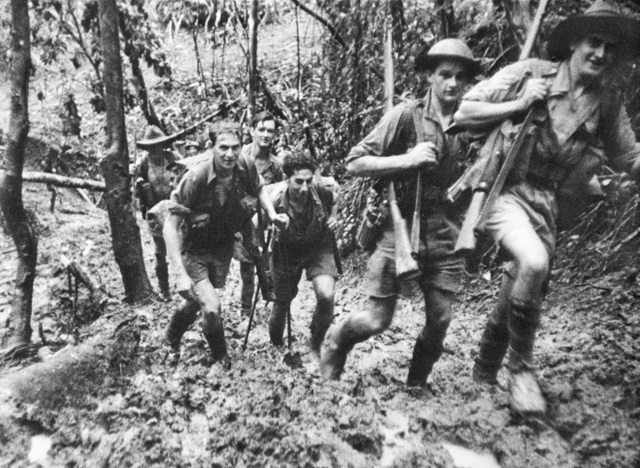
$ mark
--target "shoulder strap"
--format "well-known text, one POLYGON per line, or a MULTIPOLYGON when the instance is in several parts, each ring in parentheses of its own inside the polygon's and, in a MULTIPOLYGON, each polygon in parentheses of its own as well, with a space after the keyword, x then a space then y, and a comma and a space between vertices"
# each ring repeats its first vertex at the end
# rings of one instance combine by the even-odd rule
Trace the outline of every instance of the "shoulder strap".
POLYGON ((411 105, 413 112, 412 112, 416 135, 416 143, 426 142, 426 133, 424 129, 423 123, 424 111, 424 106, 421 101, 415 101, 411 105))

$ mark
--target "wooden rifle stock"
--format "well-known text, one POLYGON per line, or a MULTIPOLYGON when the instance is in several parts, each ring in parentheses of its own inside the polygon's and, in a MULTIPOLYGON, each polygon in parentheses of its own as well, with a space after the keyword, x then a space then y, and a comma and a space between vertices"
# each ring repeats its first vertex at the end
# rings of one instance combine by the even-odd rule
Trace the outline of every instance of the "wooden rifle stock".
POLYGON ((420 273, 419 267, 415 259, 412 255, 410 241, 405 219, 402 216, 398 206, 395 191, 394 183, 391 180, 388 184, 388 195, 389 207, 393 222, 394 228, 396 271, 396 275, 399 279, 403 280, 416 278, 420 273))
MULTIPOLYGON (((528 112, 514 142, 504 160, 495 180, 487 195, 487 187, 478 187, 474 192, 453 252, 457 254, 467 255, 473 252, 477 245, 476 232, 483 230, 487 217, 503 187, 507 177, 514 165, 515 161, 532 124, 535 105, 528 112)), ((549 0, 541 0, 539 4, 533 23, 519 57, 519 61, 527 59, 530 54, 537 35, 539 31, 544 13, 549 0)), ((523 86, 527 77, 522 82, 523 86)))
POLYGON ((412 220, 410 242, 410 251, 413 258, 417 258, 420 246, 421 212, 423 185, 423 180, 422 173, 418 172, 416 179, 416 184, 415 205, 412 220))

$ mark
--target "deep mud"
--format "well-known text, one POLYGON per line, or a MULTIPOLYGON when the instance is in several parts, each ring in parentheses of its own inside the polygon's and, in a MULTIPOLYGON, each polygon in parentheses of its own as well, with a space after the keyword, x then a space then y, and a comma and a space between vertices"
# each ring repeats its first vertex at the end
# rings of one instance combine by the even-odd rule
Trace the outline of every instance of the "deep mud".
MULTIPOLYGON (((38 466, 29 462, 29 454, 43 466, 194 466, 449 467, 455 466, 447 444, 484 454, 474 466, 531 467, 640 467, 640 313, 640 283, 625 270, 579 284, 563 284, 561 271, 556 272, 535 350, 549 411, 545 418, 526 421, 509 412, 504 374, 500 375, 501 388, 490 388, 472 383, 470 371, 485 318, 495 300, 498 282, 470 275, 445 343, 447 350, 431 375, 431 390, 407 389, 404 383, 414 339, 424 322, 420 300, 402 301, 389 331, 356 347, 349 358, 342 382, 322 383, 316 358, 307 350, 306 341, 314 299, 309 284, 305 282, 293 306, 293 349, 277 349, 269 344, 263 304, 258 307, 257 321, 246 352, 240 351, 248 320, 240 316, 238 270, 236 263, 223 294, 225 328, 234 361, 230 371, 211 365, 203 338, 195 326, 184 336, 182 356, 176 366, 162 343, 163 331, 178 299, 129 310, 137 316, 143 334, 133 371, 121 376, 117 372, 81 398, 68 398, 60 409, 51 410, 41 405, 26 406, 17 425, 0 425, 0 466, 38 466), (46 457, 38 458, 36 448, 52 442, 46 457)), ((47 213, 47 193, 44 187, 26 186, 26 206, 36 210, 41 231, 33 324, 35 331, 40 323, 51 351, 99 333, 85 316, 88 299, 81 287, 75 319, 66 276, 60 272, 62 254, 85 266, 111 295, 100 320, 115 318, 131 307, 123 304, 119 275, 111 253, 107 214, 92 211, 71 191, 61 191, 56 214, 47 213)), ((337 320, 366 305, 362 289, 363 257, 355 254, 348 261, 337 291, 337 320)), ((0 236, 0 320, 6 320, 15 253, 9 239, 0 236)), ((4 361, 0 378, 39 359, 36 353, 42 342, 36 330, 29 358, 23 361, 4 361)), ((153 246, 148 234, 142 234, 148 271, 152 272, 153 246)))

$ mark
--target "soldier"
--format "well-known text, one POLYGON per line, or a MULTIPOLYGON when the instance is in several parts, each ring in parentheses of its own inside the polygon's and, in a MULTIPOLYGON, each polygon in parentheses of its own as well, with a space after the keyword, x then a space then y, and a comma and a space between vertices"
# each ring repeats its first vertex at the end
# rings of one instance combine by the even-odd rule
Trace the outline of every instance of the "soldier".
MULTIPOLYGON (((136 181, 136 195, 139 199, 142 214, 144 219, 148 219, 147 212, 160 201, 168 199, 172 189, 170 184, 171 172, 166 166, 182 158, 172 148, 171 142, 167 142, 166 135, 157 127, 152 125, 147 129, 144 139, 137 142, 137 147, 148 151, 135 164, 132 172, 136 181)), ((166 257, 166 247, 162 236, 153 235, 153 229, 151 229, 155 247, 156 267, 156 273, 161 294, 166 300, 169 296, 169 281, 166 257)))
MULTIPOLYGON (((415 201, 415 175, 418 170, 422 171, 424 182, 421 218, 421 245, 418 259, 421 269, 419 285, 424 295, 426 311, 426 324, 416 340, 406 385, 424 387, 434 364, 442 354, 445 335, 452 317, 452 305, 464 272, 464 260, 453 255, 452 251, 458 234, 454 211, 444 200, 444 189, 460 175, 465 150, 461 136, 449 136, 443 132, 451 123, 461 97, 469 81, 482 70, 471 51, 462 41, 455 39, 444 39, 416 57, 416 70, 425 73, 431 86, 424 99, 410 104, 399 104, 387 113, 373 131, 347 155, 347 170, 355 175, 374 177, 391 177, 401 185, 399 192, 406 194, 398 203, 405 219, 411 219, 415 201), (417 144, 416 123, 422 125, 428 141, 417 144)), ((369 309, 353 313, 344 321, 333 326, 327 334, 321 357, 321 370, 325 379, 339 379, 348 353, 354 345, 384 331, 390 326, 402 286, 396 275, 393 221, 388 217, 383 225, 383 232, 368 263, 366 279, 366 290, 369 296, 369 309)))
POLYGON ((166 335, 167 341, 174 350, 178 351, 182 335, 196 319, 198 310, 202 309, 203 319, 203 332, 215 362, 222 361, 229 362, 221 315, 220 299, 215 289, 224 287, 233 251, 234 235, 251 219, 257 199, 266 212, 268 219, 282 227, 286 225, 287 217, 276 213, 270 200, 263 188, 255 164, 240 157, 241 133, 238 125, 228 121, 218 121, 210 127, 210 137, 213 144, 212 157, 192 166, 182 179, 171 197, 172 201, 191 211, 187 216, 182 210, 167 217, 163 231, 170 260, 177 273, 177 289, 184 299, 171 319, 166 335), (187 229, 183 238, 179 235, 182 220, 186 221, 187 229))
MULTIPOLYGON (((242 157, 254 162, 266 186, 283 180, 282 161, 271 152, 277 126, 276 118, 270 113, 264 110, 252 118, 250 132, 253 142, 242 147, 242 157)), ((242 244, 237 245, 237 252, 240 263, 240 270, 242 282, 241 297, 241 314, 249 315, 251 308, 255 285, 254 281, 255 271, 255 262, 250 252, 256 252, 259 243, 258 236, 262 235, 254 224, 250 222, 242 232, 242 244)))
POLYGON ((540 413, 545 411, 546 405, 535 377, 533 359, 534 340, 556 244, 556 225, 558 214, 557 194, 570 189, 575 197, 583 196, 590 180, 605 160, 613 168, 626 171, 637 179, 640 174, 640 146, 636 142, 621 98, 610 85, 617 66, 640 52, 640 23, 622 11, 621 7, 598 0, 584 14, 570 17, 559 24, 552 33, 547 45, 549 54, 556 62, 531 59, 509 65, 488 80, 480 83, 465 96, 455 117, 457 123, 470 128, 485 128, 522 115, 535 104, 536 138, 518 157, 519 162, 488 216, 485 228, 512 260, 505 269, 498 302, 486 325, 473 371, 475 381, 495 384, 498 371, 505 355, 509 351, 507 367, 510 373, 510 403, 514 410, 523 413, 540 413), (522 92, 517 91, 522 78, 528 76, 522 92))
POLYGON ((287 180, 275 185, 270 194, 276 211, 287 215, 289 219, 287 228, 277 234, 273 246, 273 271, 275 300, 269 321, 269 331, 271 342, 278 346, 283 344, 283 335, 291 303, 298 291, 298 286, 303 270, 307 271, 307 279, 312 281, 317 301, 317 305, 310 327, 311 331, 309 345, 312 351, 319 355, 324 336, 333 319, 335 280, 340 275, 336 257, 337 251, 332 231, 336 226, 336 214, 337 200, 332 190, 316 182, 315 177, 316 164, 312 158, 304 154, 285 156, 283 168, 287 180))

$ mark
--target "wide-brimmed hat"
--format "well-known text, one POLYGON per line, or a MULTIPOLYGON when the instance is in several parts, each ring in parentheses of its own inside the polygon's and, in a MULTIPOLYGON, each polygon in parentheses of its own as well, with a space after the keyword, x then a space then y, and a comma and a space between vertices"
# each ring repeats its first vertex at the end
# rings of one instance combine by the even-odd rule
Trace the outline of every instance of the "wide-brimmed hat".
POLYGON ((426 47, 415 57, 415 71, 422 72, 429 70, 435 70, 440 62, 444 60, 453 60, 461 62, 465 65, 470 75, 474 76, 483 72, 479 61, 475 59, 471 50, 462 40, 451 38, 440 40, 430 48, 426 47))
POLYGON ((573 41, 586 37, 592 34, 603 34, 619 38, 619 48, 623 54, 632 55, 640 55, 640 22, 624 11, 621 5, 608 3, 604 0, 597 0, 583 14, 572 16, 559 23, 552 32, 548 41, 547 48, 549 54, 552 59, 564 60, 572 55, 570 47, 573 41))
POLYGON ((164 147, 168 147, 172 142, 168 141, 169 137, 159 128, 156 126, 152 125, 147 128, 143 139, 137 142, 137 146, 142 149, 148 149, 152 147, 160 146, 164 147))

